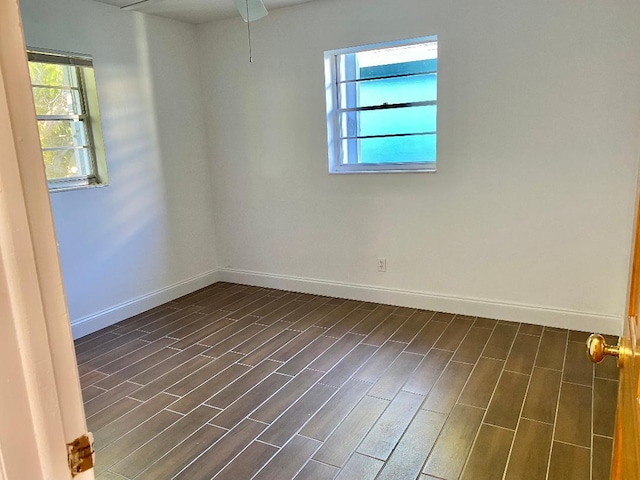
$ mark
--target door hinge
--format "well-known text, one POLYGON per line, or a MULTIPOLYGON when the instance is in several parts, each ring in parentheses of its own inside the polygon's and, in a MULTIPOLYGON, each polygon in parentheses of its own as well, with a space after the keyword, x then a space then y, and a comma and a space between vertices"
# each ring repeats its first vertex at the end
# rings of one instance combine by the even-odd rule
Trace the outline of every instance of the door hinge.
POLYGON ((86 433, 72 442, 67 444, 68 458, 68 463, 73 478, 78 474, 94 468, 94 461, 95 453, 93 449, 93 435, 90 433, 86 433))

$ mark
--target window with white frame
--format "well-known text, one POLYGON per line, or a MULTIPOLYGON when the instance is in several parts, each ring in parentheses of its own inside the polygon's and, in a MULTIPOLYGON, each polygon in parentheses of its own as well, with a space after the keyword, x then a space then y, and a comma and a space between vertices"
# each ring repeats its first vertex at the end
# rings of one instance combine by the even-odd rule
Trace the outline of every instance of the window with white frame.
POLYGON ((437 102, 437 71, 438 51, 437 36, 421 38, 325 52, 325 71, 329 158, 329 173, 394 172, 411 171, 432 172, 436 170, 437 102))
POLYGON ((101 131, 95 79, 91 57, 81 55, 29 49, 28 55, 31 80, 43 158, 50 191, 63 190, 107 183, 106 164, 101 131))

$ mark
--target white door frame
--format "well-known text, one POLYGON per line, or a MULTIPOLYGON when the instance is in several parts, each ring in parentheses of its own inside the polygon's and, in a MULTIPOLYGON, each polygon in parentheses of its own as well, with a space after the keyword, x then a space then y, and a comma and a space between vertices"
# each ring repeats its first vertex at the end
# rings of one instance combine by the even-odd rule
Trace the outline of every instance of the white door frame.
MULTIPOLYGON (((0 0, 0 421, 0 480, 63 480, 71 477, 67 464, 65 444, 87 432, 73 342, 64 293, 48 190, 40 148, 18 0, 0 0)), ((79 480, 92 480, 95 474, 91 471, 75 477, 79 480)))

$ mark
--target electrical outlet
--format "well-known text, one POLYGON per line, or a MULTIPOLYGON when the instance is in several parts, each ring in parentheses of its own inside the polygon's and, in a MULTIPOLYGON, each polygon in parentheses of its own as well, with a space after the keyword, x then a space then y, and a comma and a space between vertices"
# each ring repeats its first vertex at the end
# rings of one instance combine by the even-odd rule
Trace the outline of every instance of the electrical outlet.
POLYGON ((378 272, 386 272, 387 268, 387 259, 385 258, 379 257, 378 260, 378 272))

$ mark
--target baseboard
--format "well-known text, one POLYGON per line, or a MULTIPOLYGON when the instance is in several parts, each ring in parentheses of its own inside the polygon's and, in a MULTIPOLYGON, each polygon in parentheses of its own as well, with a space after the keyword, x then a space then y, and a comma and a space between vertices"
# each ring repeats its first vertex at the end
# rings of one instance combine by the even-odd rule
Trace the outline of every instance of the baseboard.
POLYGON ((620 335, 622 331, 623 319, 614 315, 575 311, 564 309, 499 301, 405 290, 321 280, 316 279, 223 268, 218 271, 220 280, 229 282, 322 295, 401 306, 520 322, 590 332, 615 335, 620 335))
POLYGON ((219 281, 219 270, 213 270, 146 294, 112 307, 78 319, 71 322, 73 337, 76 339, 143 312, 219 281))

